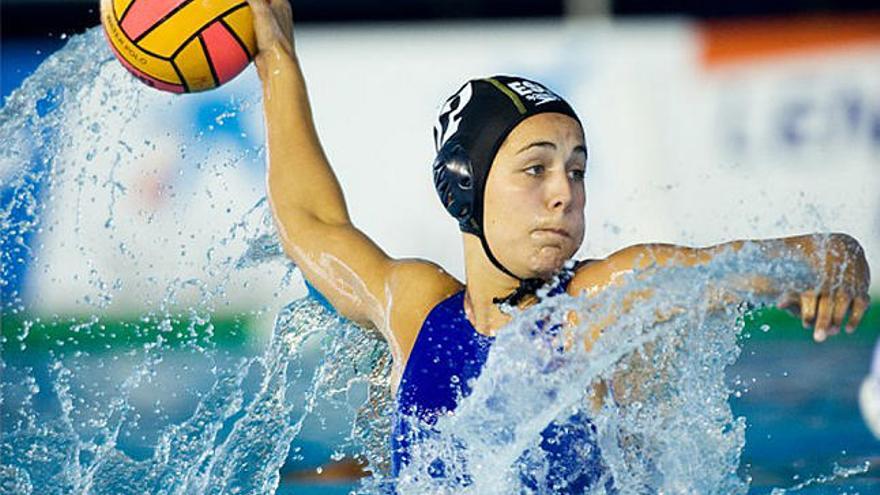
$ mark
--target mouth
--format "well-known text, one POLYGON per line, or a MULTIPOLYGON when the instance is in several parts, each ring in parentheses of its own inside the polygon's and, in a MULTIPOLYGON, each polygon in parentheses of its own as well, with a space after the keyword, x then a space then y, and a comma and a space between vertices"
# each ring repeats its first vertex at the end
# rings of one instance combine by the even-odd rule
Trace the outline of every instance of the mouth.
POLYGON ((559 237, 572 238, 567 230, 559 228, 540 228, 533 231, 533 232, 559 236, 559 237))

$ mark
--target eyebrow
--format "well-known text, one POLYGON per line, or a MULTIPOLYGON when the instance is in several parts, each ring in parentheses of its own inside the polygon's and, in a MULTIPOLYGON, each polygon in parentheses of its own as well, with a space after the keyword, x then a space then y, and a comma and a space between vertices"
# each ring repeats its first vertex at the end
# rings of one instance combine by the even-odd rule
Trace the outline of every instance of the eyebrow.
MULTIPOLYGON (((527 145, 518 151, 517 154, 521 153, 529 149, 536 147, 549 147, 555 150, 557 146, 553 143, 548 141, 539 141, 527 145)), ((572 152, 580 152, 587 156, 587 151, 584 145, 576 145, 572 152)))

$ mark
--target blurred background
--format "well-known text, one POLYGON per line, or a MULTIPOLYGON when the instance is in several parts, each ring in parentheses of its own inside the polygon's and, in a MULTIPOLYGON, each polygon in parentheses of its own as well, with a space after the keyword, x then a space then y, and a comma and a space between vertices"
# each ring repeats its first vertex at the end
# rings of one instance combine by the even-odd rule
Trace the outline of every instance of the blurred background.
MULTIPOLYGON (((585 124, 589 149, 587 235, 579 257, 601 257, 632 243, 655 241, 707 245, 737 238, 777 237, 819 231, 847 231, 862 242, 875 273, 880 272, 880 5, 870 0, 713 1, 483 0, 314 0, 294 2, 298 50, 307 79, 319 132, 345 192, 354 222, 394 256, 431 258, 463 277, 459 233, 436 199, 429 173, 433 119, 445 98, 471 77, 510 72, 542 81, 572 102, 585 124)), ((199 277, 205 251, 265 194, 262 158, 251 156, 224 174, 225 213, 201 204, 176 215, 184 200, 158 191, 201 189, 217 177, 192 171, 192 156, 220 147, 234 157, 262 142, 262 122, 258 106, 231 118, 228 110, 260 89, 252 69, 225 87, 203 95, 176 97, 174 114, 142 115, 137 132, 154 138, 154 144, 125 176, 138 187, 112 204, 119 212, 152 211, 151 229, 165 241, 196 229, 203 241, 170 260, 162 247, 136 233, 145 227, 136 221, 117 222, 116 228, 154 279, 146 286, 135 278, 141 275, 105 237, 103 216, 79 224, 76 242, 89 248, 76 253, 64 248, 74 235, 69 228, 49 229, 19 240, 8 231, 1 233, 6 252, 25 246, 45 265, 36 270, 24 255, 5 267, 4 300, 21 297, 25 314, 3 310, 3 334, 20 331, 22 321, 41 315, 83 315, 94 309, 81 299, 94 285, 88 274, 97 269, 105 279, 120 281, 108 313, 120 329, 149 307, 172 279, 199 277), (211 135, 180 158, 188 137, 163 131, 171 126, 211 135)), ((829 471, 831 463, 873 462, 870 472, 849 484, 877 490, 880 445, 862 424, 857 405, 858 385, 868 370, 874 340, 880 332, 880 277, 875 275, 872 291, 875 300, 859 333, 816 347, 793 318, 767 310, 743 332, 744 353, 730 373, 750 391, 734 401, 735 413, 746 415, 749 425, 743 468, 756 488, 790 484, 796 475, 829 471), (769 321, 774 331, 757 330, 769 321)), ((71 37, 98 24, 98 4, 93 1, 2 0, 0 65, 3 99, 71 37)), ((232 303, 214 314, 216 339, 234 350, 263 340, 271 328, 272 311, 257 319, 251 311, 278 296, 278 268, 268 276, 229 285, 232 303)), ((288 466, 289 484, 330 488, 307 474, 330 459, 319 438, 288 466)), ((71 326, 57 325, 25 333, 23 348, 3 347, 5 360, 53 348, 71 326)), ((123 351, 136 344, 122 332, 105 332, 82 345, 123 351)), ((75 211, 53 208, 50 224, 72 224, 75 211)), ((305 289, 297 283, 283 297, 303 296, 305 289)), ((98 181, 85 192, 106 197, 98 181)), ((4 209, 12 192, 0 182, 4 209)), ((107 168, 98 162, 90 166, 99 177, 107 168)))

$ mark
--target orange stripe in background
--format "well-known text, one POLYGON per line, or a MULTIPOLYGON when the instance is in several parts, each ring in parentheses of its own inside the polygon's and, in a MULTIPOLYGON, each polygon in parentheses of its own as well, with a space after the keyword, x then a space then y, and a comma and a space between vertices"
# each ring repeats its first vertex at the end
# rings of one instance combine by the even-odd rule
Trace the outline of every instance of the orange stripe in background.
POLYGON ((746 61, 751 61, 811 53, 845 50, 857 45, 880 43, 880 14, 868 14, 857 16, 833 16, 756 19, 729 21, 712 21, 700 24, 698 29, 702 44, 701 61, 704 67, 711 68, 746 61))

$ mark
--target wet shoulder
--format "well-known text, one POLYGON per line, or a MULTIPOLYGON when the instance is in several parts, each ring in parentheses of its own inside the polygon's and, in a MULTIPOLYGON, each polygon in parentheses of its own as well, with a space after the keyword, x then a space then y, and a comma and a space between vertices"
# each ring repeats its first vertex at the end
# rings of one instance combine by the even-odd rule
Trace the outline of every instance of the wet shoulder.
POLYGON ((389 325, 399 351, 400 364, 404 365, 411 351, 423 323, 433 308, 465 287, 461 282, 434 263, 422 260, 401 260, 396 262, 389 279, 388 288, 391 298, 389 309, 389 325))

